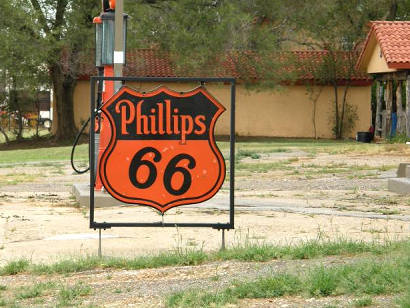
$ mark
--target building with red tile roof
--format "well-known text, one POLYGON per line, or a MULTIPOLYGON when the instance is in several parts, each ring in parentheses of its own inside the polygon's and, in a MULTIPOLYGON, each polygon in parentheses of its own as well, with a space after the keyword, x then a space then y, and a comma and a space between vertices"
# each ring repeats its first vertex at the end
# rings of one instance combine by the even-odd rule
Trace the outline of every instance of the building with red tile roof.
MULTIPOLYGON (((127 52, 123 76, 148 77, 235 77, 238 81, 236 97, 236 133, 240 136, 265 136, 274 137, 333 138, 332 124, 334 103, 334 88, 327 84, 315 85, 314 75, 305 67, 315 67, 322 63, 327 51, 303 51, 283 52, 275 55, 284 64, 280 67, 267 65, 263 70, 271 70, 282 82, 280 89, 263 89, 253 90, 245 87, 245 80, 256 83, 261 82, 261 77, 257 74, 253 63, 259 60, 250 54, 242 57, 238 54, 232 53, 218 59, 211 65, 189 74, 177 67, 172 60, 171 56, 165 52, 155 49, 138 49, 127 52), (293 74, 293 78, 287 77, 293 74)), ((355 71, 351 74, 346 74, 341 71, 338 80, 342 85, 349 81, 348 103, 357 114, 358 119, 347 136, 354 137, 357 131, 367 131, 371 123, 370 100, 370 88, 371 80, 368 75, 355 71)), ((76 125, 80 126, 89 116, 89 106, 87 102, 90 96, 89 76, 98 74, 91 59, 81 66, 80 75, 74 94, 74 112, 76 125)), ((230 96, 230 86, 209 83, 205 85, 212 94, 229 110, 230 96)), ((225 112, 218 121, 215 130, 216 135, 229 135, 229 113, 225 112)), ((159 86, 159 83, 149 83, 135 82, 126 84, 138 91, 148 91, 159 86)), ((166 86, 177 91, 187 91, 199 84, 167 83, 166 86)), ((339 96, 343 97, 344 87, 339 87, 339 96)), ((348 59, 347 55, 340 52, 340 57, 348 59)))
POLYGON ((371 23, 371 27, 358 60, 357 64, 357 68, 368 73, 379 73, 410 69, 410 21, 375 21, 371 23))
MULTIPOLYGON (((212 66, 208 66, 206 71, 202 69, 192 72, 178 70, 169 53, 156 49, 134 49, 126 53, 126 65, 123 72, 123 76, 154 77, 202 77, 233 77, 240 80, 244 78, 243 74, 251 75, 251 79, 260 79, 255 70, 251 62, 257 61, 255 56, 246 57, 249 63, 244 63, 244 57, 235 56, 234 54, 227 54, 214 62, 212 66), (242 63, 238 64, 240 60, 242 63)), ((299 51, 281 52, 274 56, 278 60, 284 63, 279 69, 283 69, 285 75, 291 80, 281 79, 285 81, 300 82, 315 79, 307 66, 320 65, 325 57, 328 53, 327 51, 307 50, 299 51)), ((87 80, 90 76, 98 74, 92 61, 87 61, 81 65, 79 75, 79 80, 87 80)), ((354 83, 369 83, 369 76, 365 73, 355 70, 348 78, 354 83)), ((339 52, 338 55, 347 61, 348 56, 346 52, 339 52)), ((346 74, 339 72, 339 81, 346 79, 346 74)), ((353 54, 353 58, 358 57, 353 54)))
POLYGON ((377 84, 375 116, 375 132, 376 136, 387 137, 397 134, 405 134, 410 138, 410 108, 409 104, 410 90, 410 21, 375 21, 370 23, 370 30, 368 34, 356 65, 356 68, 361 71, 370 74, 377 84), (402 95, 403 83, 406 83, 406 95, 402 95), (407 101, 403 101, 402 97, 407 97, 407 101))

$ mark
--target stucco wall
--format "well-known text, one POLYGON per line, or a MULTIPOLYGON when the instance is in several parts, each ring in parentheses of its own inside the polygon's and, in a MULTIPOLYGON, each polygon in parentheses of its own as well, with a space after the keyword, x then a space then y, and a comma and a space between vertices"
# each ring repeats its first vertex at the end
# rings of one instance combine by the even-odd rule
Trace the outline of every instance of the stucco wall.
MULTIPOLYGON (((299 137, 314 137, 312 118, 313 103, 310 99, 305 86, 287 86, 275 91, 250 91, 238 85, 236 95, 236 133, 241 136, 299 137)), ((371 93, 370 86, 358 86, 349 88, 348 97, 348 102, 357 108, 358 119, 355 127, 349 136, 354 137, 357 131, 367 131, 371 123, 370 97, 371 93)), ((333 87, 323 87, 317 102, 316 118, 317 136, 321 138, 332 138, 333 99, 334 95, 333 87)), ((228 109, 217 122, 216 129, 216 135, 229 135, 230 85, 207 84, 207 89, 228 109)), ((75 122, 78 128, 89 116, 89 100, 90 94, 88 81, 79 81, 74 93, 74 107, 75 122)), ((154 88, 159 84, 151 84, 131 83, 127 85, 139 91, 148 91, 154 88)), ((192 84, 168 84, 169 88, 180 91, 190 90, 198 85, 192 84)), ((343 94, 340 88, 339 97, 341 98, 343 94)))
POLYGON ((393 72, 397 70, 388 68, 387 63, 382 53, 381 54, 381 49, 380 44, 376 43, 373 50, 369 60, 368 65, 366 69, 366 72, 370 74, 374 73, 393 72))

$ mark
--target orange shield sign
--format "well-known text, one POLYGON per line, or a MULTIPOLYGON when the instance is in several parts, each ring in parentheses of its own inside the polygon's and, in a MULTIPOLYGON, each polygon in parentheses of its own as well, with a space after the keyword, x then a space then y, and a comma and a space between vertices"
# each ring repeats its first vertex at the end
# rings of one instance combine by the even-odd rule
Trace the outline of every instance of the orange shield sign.
POLYGON ((225 108, 201 86, 189 92, 181 93, 162 87, 148 93, 141 93, 123 86, 101 109, 111 126, 111 136, 110 141, 99 163, 99 173, 105 189, 115 198, 123 202, 150 206, 163 213, 170 208, 186 204, 200 203, 213 197, 223 184, 225 176, 225 161, 215 142, 214 129, 217 118, 224 112, 225 108))

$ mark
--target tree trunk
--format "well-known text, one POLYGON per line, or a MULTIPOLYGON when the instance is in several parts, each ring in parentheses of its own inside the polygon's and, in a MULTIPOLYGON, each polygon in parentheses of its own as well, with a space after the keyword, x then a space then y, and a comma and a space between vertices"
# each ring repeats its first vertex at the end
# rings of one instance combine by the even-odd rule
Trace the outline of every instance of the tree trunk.
POLYGON ((21 140, 22 139, 23 127, 23 117, 17 92, 17 83, 14 77, 12 77, 12 90, 11 101, 14 111, 16 111, 16 116, 18 127, 16 134, 16 138, 17 140, 21 140))
POLYGON ((314 139, 318 139, 317 133, 316 120, 317 106, 317 102, 320 96, 323 89, 322 85, 318 90, 316 94, 313 92, 315 92, 314 85, 312 86, 312 90, 310 94, 310 98, 312 102, 312 120, 314 135, 314 139))
POLYGON ((335 98, 335 124, 334 128, 335 138, 337 139, 341 139, 340 128, 340 118, 339 113, 338 88, 336 81, 333 85, 335 98))
POLYGON ((0 131, 3 135, 5 140, 5 142, 7 145, 10 141, 8 136, 4 130, 3 127, 0 126, 0 131))
POLYGON ((397 0, 391 0, 388 14, 387 16, 387 20, 391 21, 395 21, 397 14, 398 9, 398 5, 397 0))
POLYGON ((340 117, 340 138, 344 137, 343 136, 344 130, 344 125, 345 117, 347 102, 347 94, 351 83, 347 82, 346 86, 345 86, 343 95, 342 104, 342 109, 340 117))
POLYGON ((56 103, 57 119, 56 123, 57 127, 55 136, 56 140, 72 140, 75 136, 76 129, 74 123, 73 98, 74 89, 76 84, 75 79, 70 76, 64 75, 61 70, 56 64, 51 70, 53 82, 53 87, 55 98, 56 103))

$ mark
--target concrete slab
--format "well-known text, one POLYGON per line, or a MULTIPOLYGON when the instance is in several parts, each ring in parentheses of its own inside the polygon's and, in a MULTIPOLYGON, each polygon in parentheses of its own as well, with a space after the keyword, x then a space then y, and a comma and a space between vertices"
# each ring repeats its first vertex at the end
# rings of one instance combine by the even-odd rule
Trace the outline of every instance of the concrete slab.
MULTIPOLYGON (((311 215, 324 215, 344 217, 351 217, 377 219, 393 219, 405 221, 410 221, 410 216, 404 215, 385 215, 376 213, 352 212, 341 211, 327 208, 317 208, 306 206, 306 200, 296 200, 289 202, 278 201, 267 198, 257 199, 258 198, 235 197, 235 211, 264 211, 283 212, 304 214, 311 215)), ((198 208, 215 209, 225 211, 229 210, 229 194, 218 192, 213 198, 200 204, 185 205, 184 208, 198 208)), ((95 197, 95 203, 96 207, 110 207, 120 205, 130 206, 114 199, 107 192, 96 192, 95 197)), ((85 206, 89 207, 89 188, 88 184, 76 184, 73 188, 74 193, 81 206, 85 206)), ((395 178, 390 180, 405 180, 408 184, 408 191, 403 193, 410 193, 410 178, 395 178)), ((393 188, 397 188, 397 184, 393 184, 393 188)))
MULTIPOLYGON (((90 202, 90 191, 89 184, 79 183, 73 185, 72 191, 76 199, 79 203, 81 207, 85 207, 89 208, 90 202)), ((120 205, 125 205, 125 204, 111 197, 107 192, 101 191, 96 191, 94 194, 94 203, 96 208, 117 206, 120 205)))
POLYGON ((388 179, 388 190, 394 192, 401 194, 410 194, 410 178, 401 177, 399 178, 394 178, 388 179))
POLYGON ((397 177, 399 178, 408 177, 407 168, 408 167, 410 167, 410 163, 400 163, 397 170, 397 177))

